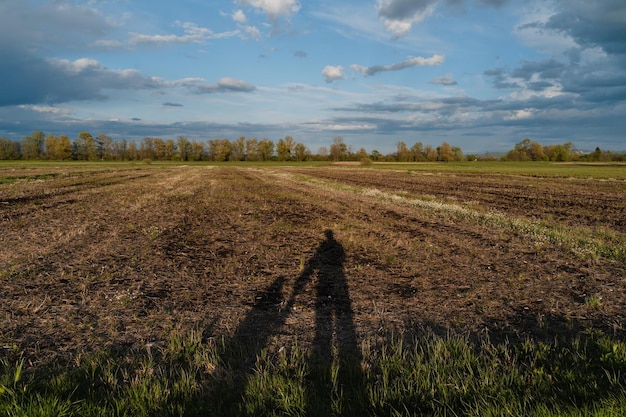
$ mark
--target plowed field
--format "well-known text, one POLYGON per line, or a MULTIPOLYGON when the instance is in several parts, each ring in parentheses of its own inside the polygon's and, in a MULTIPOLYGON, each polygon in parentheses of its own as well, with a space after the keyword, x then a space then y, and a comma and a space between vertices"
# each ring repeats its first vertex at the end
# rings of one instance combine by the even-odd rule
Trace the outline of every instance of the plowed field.
POLYGON ((626 182, 618 180, 536 178, 528 176, 439 174, 338 167, 295 168, 213 167, 147 167, 135 170, 128 167, 96 170, 54 168, 25 171, 0 184, 0 349, 20 349, 35 363, 85 350, 139 348, 164 344, 173 330, 200 329, 205 338, 225 337, 252 338, 267 346, 282 346, 293 341, 322 350, 335 346, 354 349, 359 342, 390 331, 485 334, 498 339, 543 338, 595 328, 615 335, 624 333, 626 305, 626 270, 624 254, 626 227, 626 182))

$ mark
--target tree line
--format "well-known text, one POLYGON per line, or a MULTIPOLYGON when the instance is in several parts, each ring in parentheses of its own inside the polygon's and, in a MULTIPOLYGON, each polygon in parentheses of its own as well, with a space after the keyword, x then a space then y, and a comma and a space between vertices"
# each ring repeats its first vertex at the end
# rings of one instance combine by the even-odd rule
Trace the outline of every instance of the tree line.
POLYGON ((293 161, 319 160, 340 161, 399 161, 403 162, 416 161, 446 161, 461 160, 463 155, 460 148, 451 146, 445 142, 437 148, 433 148, 429 145, 416 144, 409 150, 403 141, 398 143, 398 152, 385 155, 376 150, 369 153, 363 148, 354 152, 341 136, 334 137, 329 147, 322 146, 315 155, 307 146, 294 140, 293 136, 286 136, 275 141, 268 139, 246 138, 242 136, 235 140, 223 139, 213 139, 205 141, 190 140, 183 136, 173 139, 163 139, 155 137, 145 137, 142 141, 128 140, 114 140, 106 134, 99 134, 95 137, 88 132, 81 132, 73 141, 66 135, 45 134, 41 131, 36 131, 19 141, 13 141, 6 138, 0 138, 0 160, 74 160, 97 161, 129 161, 144 160, 167 161, 293 161))
POLYGON ((296 142, 290 135, 280 139, 275 143, 268 139, 261 139, 240 137, 233 141, 226 139, 213 139, 205 142, 192 140, 179 136, 176 140, 147 137, 140 141, 130 140, 114 140, 106 134, 99 134, 94 137, 88 132, 81 132, 73 141, 66 135, 45 134, 39 130, 19 141, 13 141, 0 137, 0 160, 76 160, 99 161, 123 161, 146 160, 171 161, 262 161, 274 160, 285 161, 291 160, 302 161, 312 158, 312 154, 306 146, 296 142))
POLYGON ((544 146, 527 138, 516 144, 514 148, 500 158, 489 156, 464 155, 460 147, 451 145, 444 141, 441 145, 436 147, 417 141, 410 147, 403 141, 396 142, 396 151, 385 155, 376 150, 369 153, 363 147, 354 152, 341 136, 334 137, 329 147, 322 146, 315 155, 305 145, 294 140, 291 135, 276 140, 239 137, 235 140, 223 139, 212 139, 205 141, 190 140, 183 136, 173 139, 163 139, 155 137, 146 137, 140 141, 122 139, 117 141, 102 133, 94 137, 88 132, 81 132, 73 141, 66 135, 45 134, 41 131, 36 131, 19 141, 13 141, 0 136, 0 160, 75 160, 98 161, 136 161, 140 160, 173 161, 298 161, 316 160, 376 162, 423 162, 436 161, 447 162, 468 160, 541 161, 570 161, 575 160, 598 161, 626 161, 626 155, 603 151, 598 148, 593 152, 584 154, 575 150, 571 142, 557 145, 544 146))
POLYGON ((501 160, 508 161, 552 161, 556 162, 579 161, 597 162, 618 161, 626 161, 626 154, 616 153, 609 151, 603 151, 597 146, 593 152, 584 153, 577 151, 571 142, 567 142, 562 144, 544 146, 539 143, 528 138, 526 138, 515 145, 515 147, 503 156, 501 160))

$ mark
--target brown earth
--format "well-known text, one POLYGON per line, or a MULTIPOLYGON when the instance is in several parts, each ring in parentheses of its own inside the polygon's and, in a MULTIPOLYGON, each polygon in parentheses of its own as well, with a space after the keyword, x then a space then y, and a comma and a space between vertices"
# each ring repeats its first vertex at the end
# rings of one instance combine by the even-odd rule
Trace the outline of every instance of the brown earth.
POLYGON ((82 350, 141 348, 166 344, 170 333, 199 328, 205 337, 251 338, 273 348, 294 342, 324 350, 337 343, 350 347, 390 331, 482 334, 497 338, 552 338, 556 334, 573 334, 589 328, 623 335, 626 306, 626 266, 620 261, 578 254, 567 247, 475 221, 353 190, 335 183, 429 199, 554 225, 610 232, 620 237, 626 232, 625 182, 611 181, 533 178, 524 176, 432 174, 346 168, 147 167, 143 169, 33 171, 0 186, 0 350, 22 349, 33 362, 65 357, 82 350))

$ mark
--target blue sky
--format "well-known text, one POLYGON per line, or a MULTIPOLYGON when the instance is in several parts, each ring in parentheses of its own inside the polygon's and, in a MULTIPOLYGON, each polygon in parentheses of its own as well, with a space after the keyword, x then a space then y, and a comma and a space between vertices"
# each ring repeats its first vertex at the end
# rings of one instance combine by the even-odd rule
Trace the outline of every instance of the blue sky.
POLYGON ((395 151, 397 141, 438 145, 444 140, 469 152, 506 151, 526 136, 545 145, 572 141, 577 148, 626 150, 626 3, 622 0, 349 0, 345 1, 281 0, 151 1, 135 0, 0 0, 0 135, 17 140, 35 130, 75 137, 81 131, 107 134, 115 138, 140 139, 146 136, 173 138, 182 135, 195 140, 248 136, 275 140, 289 134, 315 152, 340 135, 356 152, 360 147, 385 153, 395 151))

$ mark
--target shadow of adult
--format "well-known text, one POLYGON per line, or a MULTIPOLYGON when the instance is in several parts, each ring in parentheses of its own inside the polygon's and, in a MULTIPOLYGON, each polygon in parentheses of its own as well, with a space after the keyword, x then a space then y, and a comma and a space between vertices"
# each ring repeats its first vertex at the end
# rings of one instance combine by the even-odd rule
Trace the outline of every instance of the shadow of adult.
POLYGON ((309 410, 311 415, 336 414, 353 415, 363 403, 361 396, 363 395, 361 364, 362 357, 355 329, 353 312, 348 283, 344 272, 345 252, 343 246, 334 237, 333 230, 326 230, 324 240, 306 264, 305 268, 298 281, 309 280, 317 273, 315 309, 315 331, 310 364, 312 375, 318 377, 314 386, 323 390, 309 392, 309 404, 327 409, 309 410))

